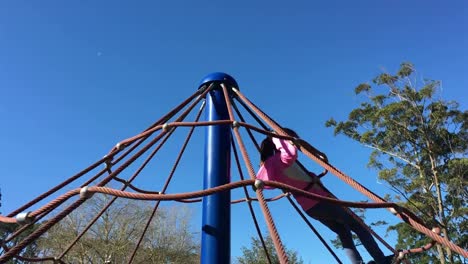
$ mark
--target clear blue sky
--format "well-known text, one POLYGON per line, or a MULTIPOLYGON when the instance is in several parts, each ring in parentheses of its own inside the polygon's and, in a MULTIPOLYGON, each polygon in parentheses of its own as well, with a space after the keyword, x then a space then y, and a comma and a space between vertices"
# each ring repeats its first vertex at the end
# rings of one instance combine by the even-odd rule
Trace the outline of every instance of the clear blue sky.
MULTIPOLYGON (((368 150, 346 138, 333 136, 332 130, 324 127, 324 122, 329 118, 343 119, 360 101, 353 95, 353 88, 384 70, 393 71, 404 61, 412 61, 422 77, 443 80, 443 98, 458 100, 464 110, 468 103, 466 74, 468 70, 468 5, 466 1, 300 1, 240 1, 213 1, 1 1, 0 6, 0 184, 3 194, 1 212, 8 213, 103 156, 117 142, 138 133, 193 93, 202 77, 214 71, 224 71, 235 77, 243 93, 281 124, 294 128, 305 139, 328 154, 333 164, 382 196, 389 190, 377 182, 375 172, 366 169, 368 150)), ((284 200, 270 206, 286 246, 297 250, 306 262, 330 264, 333 260, 284 200)), ((179 178, 167 191, 178 192, 201 188, 202 171, 196 157, 201 155, 203 142, 197 141, 189 149, 193 158, 183 160, 179 178)), ((246 204, 233 206, 232 255, 237 256, 242 245, 248 245, 250 236, 255 235, 246 204)), ((174 160, 181 141, 171 141, 168 154, 159 157, 152 173, 159 177, 149 177, 138 182, 140 187, 159 189, 166 174, 158 172, 174 160)), ((339 197, 355 200, 364 198, 329 175, 324 181, 339 197)), ((198 228, 201 216, 200 206, 194 206, 194 229, 198 228)), ((383 210, 369 217, 393 219, 392 215, 383 210)), ((317 225, 326 238, 333 237, 332 233, 317 225)))

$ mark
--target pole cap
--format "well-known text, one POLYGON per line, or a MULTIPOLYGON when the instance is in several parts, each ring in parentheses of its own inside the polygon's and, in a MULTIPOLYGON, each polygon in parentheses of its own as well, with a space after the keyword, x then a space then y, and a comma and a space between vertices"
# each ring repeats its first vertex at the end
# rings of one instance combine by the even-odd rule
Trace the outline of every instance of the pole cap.
POLYGON ((213 82, 223 83, 234 88, 239 89, 236 80, 231 76, 225 73, 221 72, 216 72, 209 74, 203 78, 201 82, 200 81, 199 89, 203 86, 209 84, 213 82))

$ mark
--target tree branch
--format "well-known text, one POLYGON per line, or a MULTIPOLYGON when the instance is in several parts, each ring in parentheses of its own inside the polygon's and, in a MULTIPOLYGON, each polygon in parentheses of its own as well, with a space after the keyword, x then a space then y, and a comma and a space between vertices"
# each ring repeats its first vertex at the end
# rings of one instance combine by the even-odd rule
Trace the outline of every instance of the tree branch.
POLYGON ((372 149, 377 150, 386 154, 394 157, 400 160, 405 162, 410 165, 419 170, 420 169, 419 165, 418 165, 414 163, 409 161, 410 160, 405 159, 397 154, 382 149, 378 147, 362 143, 364 146, 372 149))

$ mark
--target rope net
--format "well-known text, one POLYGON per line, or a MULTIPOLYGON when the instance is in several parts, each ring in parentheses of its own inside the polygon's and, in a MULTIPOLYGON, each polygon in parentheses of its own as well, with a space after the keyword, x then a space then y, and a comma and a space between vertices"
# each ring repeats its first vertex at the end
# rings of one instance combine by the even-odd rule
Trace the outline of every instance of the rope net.
POLYGON ((149 218, 144 220, 144 226, 133 249, 128 254, 127 262, 133 264, 150 225, 162 201, 174 201, 182 203, 196 203, 202 201, 203 197, 216 193, 239 188, 243 190, 245 198, 232 200, 231 204, 246 203, 248 207, 256 230, 268 260, 271 264, 271 252, 268 252, 252 202, 258 202, 277 254, 281 263, 288 263, 287 255, 273 217, 267 203, 286 198, 308 226, 330 253, 337 263, 343 263, 290 197, 291 192, 327 203, 336 204, 347 208, 354 217, 390 250, 398 256, 398 262, 405 261, 404 256, 408 254, 424 252, 438 243, 467 258, 468 252, 440 235, 437 227, 431 228, 409 210, 394 203, 388 202, 330 164, 325 154, 301 139, 288 136, 279 124, 262 111, 239 91, 222 83, 216 86, 212 83, 203 86, 183 102, 138 135, 120 141, 103 157, 88 167, 5 216, 0 216, 0 223, 17 225, 1 243, 0 264, 13 259, 30 262, 66 263, 65 256, 119 198, 154 201, 149 218), (294 141, 299 150, 325 170, 319 176, 331 173, 373 201, 368 203, 347 201, 318 195, 277 182, 256 180, 254 168, 242 135, 241 130, 248 135, 251 142, 258 150, 259 146, 255 136, 273 136, 294 141), (217 187, 182 193, 166 193, 195 129, 215 125, 226 125, 231 126, 232 139, 231 146, 239 180, 217 187), (24 249, 43 235, 97 193, 112 196, 94 216, 68 243, 58 255, 24 256, 24 249), (431 239, 430 243, 422 247, 397 251, 353 213, 349 208, 385 208, 413 228, 431 239), (179 127, 188 127, 189 129, 179 153, 162 188, 158 190, 145 190, 136 186, 134 182, 172 135, 179 127), (209 121, 199 121, 204 108, 206 95, 214 88, 223 90, 229 114, 229 120, 209 121), (270 186, 283 190, 283 194, 265 199, 262 186, 270 186), (130 177, 125 178, 125 171, 139 159, 144 159, 130 177), (249 124, 244 117, 237 103, 256 121, 256 125, 249 124), (193 121, 184 121, 196 107, 200 106, 193 121), (248 189, 252 189, 256 192, 254 198, 248 189), (85 182, 73 188, 80 180, 85 182), (120 189, 113 187, 121 185, 120 189))

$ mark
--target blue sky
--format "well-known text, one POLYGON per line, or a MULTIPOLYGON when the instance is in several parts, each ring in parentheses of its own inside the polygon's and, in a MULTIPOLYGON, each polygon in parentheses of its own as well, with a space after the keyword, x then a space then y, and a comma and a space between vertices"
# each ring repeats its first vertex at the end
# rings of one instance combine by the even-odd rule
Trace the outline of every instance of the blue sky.
MULTIPOLYGON (((137 134, 193 93, 204 76, 215 71, 224 71, 235 77, 245 95, 281 124, 294 128, 305 140, 327 153, 333 164, 382 196, 389 190, 376 181, 376 173, 365 169, 369 150, 343 137, 334 137, 332 130, 324 127, 324 122, 331 117, 342 119, 361 101, 353 95, 353 87, 386 70, 392 72, 404 61, 414 62, 421 77, 442 80, 442 98, 461 102, 461 109, 466 109, 468 102, 466 73, 468 58, 468 4, 464 1, 289 1, 231 1, 225 4, 217 1, 51 1, 3 1, 0 5, 0 186, 3 194, 1 212, 8 213, 103 156, 116 142, 137 134)), ((270 206, 286 246, 297 250, 306 262, 329 263, 333 260, 286 204, 283 200, 270 206)), ((190 157, 182 162, 180 174, 185 176, 169 188, 168 193, 199 189, 203 173, 196 174, 204 142, 200 138, 189 147, 190 157)), ((249 237, 255 234, 246 205, 234 205, 232 211, 232 256, 238 255, 240 246, 249 244, 249 237)), ((173 162, 185 130, 168 145, 167 154, 158 157, 152 171, 157 174, 173 162)), ((323 182, 340 197, 352 200, 364 199, 357 192, 341 183, 333 176, 328 176, 323 182)), ((160 178, 147 178, 139 181, 139 186, 150 189, 163 184, 164 172, 160 178)), ((194 205, 194 230, 200 222, 202 208, 194 205)), ((369 217, 393 218, 383 210, 369 217)), ((333 237, 332 233, 318 225, 325 237, 333 237)))

